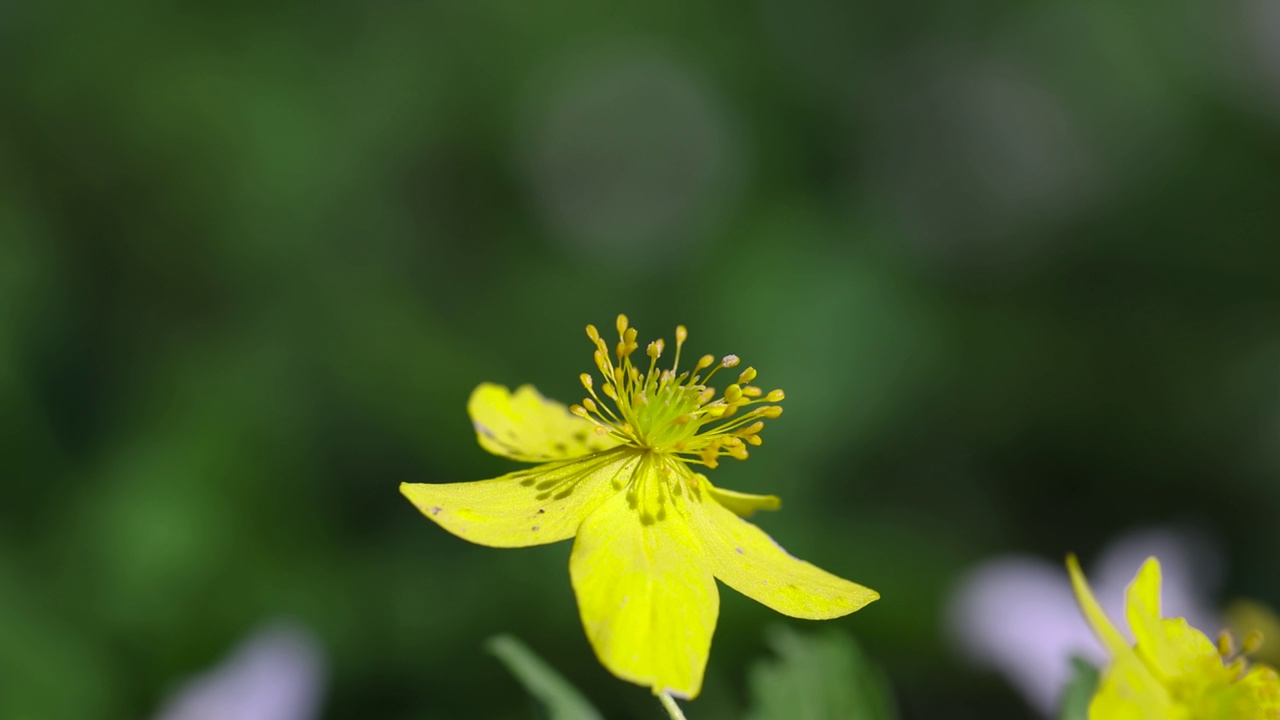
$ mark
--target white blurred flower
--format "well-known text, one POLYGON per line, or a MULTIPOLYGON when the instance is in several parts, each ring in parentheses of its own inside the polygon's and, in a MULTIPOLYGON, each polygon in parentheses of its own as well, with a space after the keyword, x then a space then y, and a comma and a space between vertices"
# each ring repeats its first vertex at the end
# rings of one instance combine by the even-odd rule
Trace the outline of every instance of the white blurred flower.
MULTIPOLYGON (((977 666, 992 668, 1003 674, 1034 708, 1050 718, 1057 712, 1061 692, 1071 677, 1070 658, 1075 655, 1099 665, 1106 657, 1078 610, 1064 564, 1027 556, 1010 555, 990 560, 966 574, 952 595, 948 608, 947 626, 960 651, 977 666)), ((1088 574, 1101 604, 1110 617, 1123 617, 1123 595, 1134 569, 1148 556, 1159 557, 1163 571, 1165 616, 1187 618, 1194 627, 1211 628, 1222 625, 1207 600, 1221 580, 1221 564, 1217 552, 1199 535, 1162 528, 1132 532, 1109 545, 1088 574)))
POLYGON ((318 717, 324 689, 326 670, 322 650, 312 634, 299 626, 274 624, 257 631, 235 648, 221 664, 189 680, 174 693, 155 716, 155 720, 314 720, 318 717))

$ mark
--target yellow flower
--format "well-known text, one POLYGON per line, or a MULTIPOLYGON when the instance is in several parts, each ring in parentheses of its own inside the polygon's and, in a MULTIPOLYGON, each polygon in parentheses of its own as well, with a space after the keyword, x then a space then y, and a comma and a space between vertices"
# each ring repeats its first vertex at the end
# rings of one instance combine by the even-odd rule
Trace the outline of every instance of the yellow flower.
MULTIPOLYGON (((1182 618, 1162 618, 1160 604, 1161 569, 1157 559, 1148 558, 1126 591, 1126 617, 1136 643, 1131 646, 1101 609, 1085 579, 1075 555, 1068 556, 1067 562, 1076 596, 1086 618, 1111 657, 1089 709, 1089 720, 1280 720, 1280 677, 1269 666, 1247 663, 1242 656, 1234 657, 1230 635, 1224 633, 1216 645, 1182 618)), ((1260 640, 1254 637, 1245 641, 1245 653, 1253 649, 1260 640)))
POLYGON ((702 356, 689 371, 679 371, 680 354, 688 331, 677 327, 675 359, 670 370, 657 367, 665 342, 659 339, 647 345, 647 371, 632 365, 637 333, 620 314, 617 321, 619 340, 612 353, 594 326, 586 326, 602 381, 598 389, 591 374, 580 375, 589 397, 570 408, 542 397, 529 385, 515 390, 483 383, 472 393, 468 408, 481 446, 494 454, 539 465, 490 480, 447 484, 401 484, 401 492, 425 515, 450 532, 472 542, 495 547, 533 546, 575 537, 569 569, 585 632, 601 663, 619 678, 653 688, 654 693, 694 698, 700 690, 720 604, 716 579, 777 611, 798 618, 829 619, 850 613, 879 598, 877 593, 790 556, 759 528, 739 517, 780 506, 778 497, 743 494, 717 488, 691 466, 716 467, 719 457, 747 458, 747 446, 759 445, 763 420, 781 415, 782 391, 764 392, 753 383, 757 371, 748 367, 719 394, 707 384, 718 371, 739 365, 737 356, 702 356))

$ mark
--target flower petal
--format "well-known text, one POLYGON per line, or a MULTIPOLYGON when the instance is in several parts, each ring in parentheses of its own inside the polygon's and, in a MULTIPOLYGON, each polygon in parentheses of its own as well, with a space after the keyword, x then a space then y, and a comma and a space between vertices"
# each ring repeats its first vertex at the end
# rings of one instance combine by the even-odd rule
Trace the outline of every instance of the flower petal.
POLYGON ((716 487, 706 482, 712 498, 721 505, 741 517, 750 517, 758 510, 778 510, 781 506, 781 499, 774 495, 758 495, 739 492, 716 487))
POLYGON ((1172 678, 1198 675, 1207 680, 1205 673, 1220 675, 1223 682, 1227 681, 1228 672, 1221 661, 1215 645, 1201 632, 1192 627, 1182 618, 1162 619, 1161 614, 1161 568, 1158 560, 1152 556, 1146 560, 1126 592, 1126 616, 1136 641, 1135 650, 1141 659, 1159 675, 1172 678))
POLYGON ((564 405, 544 397, 531 385, 523 385, 513 393, 503 386, 484 382, 472 392, 468 404, 468 411, 476 431, 479 444, 490 453, 520 461, 537 462, 578 457, 614 447, 618 444, 612 437, 597 435, 591 422, 571 414, 564 405))
POLYGON ((1280 719, 1280 677, 1275 670, 1268 666, 1259 664, 1252 667, 1241 681, 1232 687, 1233 692, 1238 694, 1239 698, 1233 698, 1234 706, 1227 708, 1235 714, 1228 715, 1224 712, 1223 717, 1254 717, 1267 720, 1280 719))
POLYGON ((426 516, 457 536, 475 543, 496 547, 520 547, 544 544, 573 537, 582 521, 610 495, 618 492, 638 466, 640 454, 627 448, 617 448, 577 459, 551 462, 489 480, 443 484, 400 484, 401 492, 426 516))
POLYGON ((1130 644, 1120 633, 1102 609, 1088 584, 1075 554, 1070 554, 1066 559, 1073 589, 1082 612, 1095 634, 1113 657, 1131 654, 1130 644))
POLYGON ((1174 714, 1174 703, 1165 687, 1154 678, 1136 655, 1126 649, 1125 654, 1117 656, 1106 669, 1089 708, 1089 718, 1096 720, 1167 720, 1178 716, 1174 714))
POLYGON ((726 509, 708 491, 699 502, 689 502, 690 518, 703 547, 709 566, 716 577, 734 589, 783 614, 804 619, 827 619, 842 616, 860 609, 880 597, 876 591, 838 577, 790 555, 762 530, 726 509))
MULTIPOLYGON (((570 560, 571 577, 586 634, 601 664, 621 679, 651 687, 656 695, 664 692, 690 699, 699 694, 718 613, 719 599, 714 578, 701 561, 701 549, 685 518, 687 502, 678 499, 664 515, 643 517, 631 492, 613 495, 581 524, 570 560)), ((655 486, 660 479, 637 477, 636 484, 655 486)), ((648 464, 642 472, 656 473, 648 464)))

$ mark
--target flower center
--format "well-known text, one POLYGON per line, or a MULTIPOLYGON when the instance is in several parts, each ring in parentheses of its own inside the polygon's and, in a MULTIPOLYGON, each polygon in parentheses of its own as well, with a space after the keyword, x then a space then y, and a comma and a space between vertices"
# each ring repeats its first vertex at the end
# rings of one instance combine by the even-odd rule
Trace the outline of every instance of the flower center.
POLYGON ((760 446, 764 418, 778 418, 783 408, 775 404, 785 397, 781 390, 766 392, 751 383, 758 373, 749 366, 721 393, 707 384, 719 370, 734 368, 741 362, 736 355, 726 355, 718 363, 712 355, 701 356, 691 370, 679 371, 680 354, 688 334, 683 325, 676 328, 676 354, 670 369, 660 369, 657 364, 666 346, 662 338, 647 344, 648 366, 643 373, 630 359, 638 349, 636 328, 629 327, 626 315, 617 316, 618 341, 612 353, 594 325, 588 325, 585 331, 596 347, 593 357, 603 381, 598 395, 591 374, 583 373, 580 380, 590 396, 570 409, 572 413, 595 423, 598 434, 612 436, 622 443, 652 452, 687 456, 683 459, 715 468, 721 455, 746 460, 748 445, 760 446))

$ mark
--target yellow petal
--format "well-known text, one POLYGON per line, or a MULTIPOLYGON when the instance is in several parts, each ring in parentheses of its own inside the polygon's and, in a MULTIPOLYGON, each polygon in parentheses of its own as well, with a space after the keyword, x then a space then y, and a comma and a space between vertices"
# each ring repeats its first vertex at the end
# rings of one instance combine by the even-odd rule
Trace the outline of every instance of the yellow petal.
MULTIPOLYGON (((633 492, 615 494, 582 523, 570 559, 571 577, 586 634, 600 662, 619 678, 680 697, 692 698, 699 694, 718 612, 719 597, 713 576, 700 561, 701 550, 685 519, 685 503, 682 498, 657 516, 649 514, 643 522, 633 492)), ((637 484, 657 485, 659 478, 636 479, 637 484)), ((655 473, 650 464, 642 472, 655 473)))
POLYGON ((780 497, 773 495, 758 495, 739 492, 715 487, 706 481, 705 486, 709 489, 711 496, 714 500, 740 517, 749 517, 759 510, 778 510, 781 505, 780 497))
POLYGON ((1228 673, 1221 661, 1215 645, 1201 632, 1193 628, 1182 618, 1165 619, 1161 617, 1161 570, 1158 560, 1153 557, 1147 559, 1127 589, 1126 598, 1126 616, 1136 641, 1134 649, 1140 657, 1156 675, 1164 678, 1195 677, 1201 682, 1217 679, 1226 683, 1228 673))
POLYGON ((762 530, 721 506, 705 489, 708 485, 703 481, 703 500, 689 503, 691 521, 704 549, 707 563, 716 577, 739 592, 785 615, 808 619, 827 619, 842 616, 860 609, 880 597, 876 591, 838 577, 790 555, 762 530))
POLYGON ((639 464, 640 454, 627 448, 618 448, 576 459, 552 462, 490 480, 443 484, 401 484, 401 491, 423 514, 457 536, 476 543, 496 547, 521 547, 548 543, 572 537, 583 520, 612 494, 617 494, 639 464))
POLYGON ((564 405, 544 397, 531 385, 523 385, 512 394, 506 387, 484 382, 472 392, 468 404, 468 411, 476 431, 479 444, 486 450, 497 455, 520 461, 536 462, 577 457, 617 446, 617 442, 610 437, 596 434, 594 424, 570 413, 564 405))
POLYGON ((1071 581, 1077 600, 1087 621, 1099 639, 1113 657, 1129 655, 1132 651, 1128 642, 1115 627, 1100 606, 1086 580, 1075 555, 1070 553, 1067 558, 1067 563, 1071 581))
POLYGON ((1252 667, 1244 678, 1231 689, 1238 691, 1240 696, 1235 702, 1235 707, 1230 708, 1231 714, 1222 717, 1250 717, 1262 720, 1280 720, 1280 675, 1269 666, 1259 664, 1252 667))
POLYGON ((1089 706, 1089 720, 1187 720, 1184 715, 1177 714, 1174 703, 1168 692, 1149 672, 1133 653, 1126 650, 1124 654, 1116 657, 1105 670, 1096 693, 1089 706))

